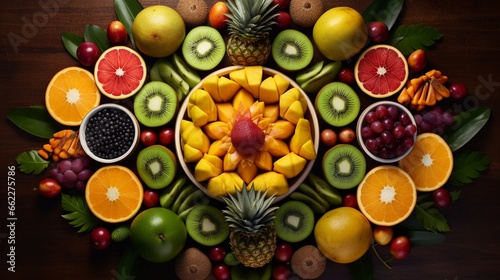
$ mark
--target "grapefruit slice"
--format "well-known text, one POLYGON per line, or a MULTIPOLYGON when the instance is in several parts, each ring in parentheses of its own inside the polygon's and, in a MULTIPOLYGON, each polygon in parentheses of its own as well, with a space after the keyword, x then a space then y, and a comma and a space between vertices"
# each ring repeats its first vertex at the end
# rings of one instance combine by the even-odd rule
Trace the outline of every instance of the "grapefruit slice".
POLYGON ((105 50, 96 63, 94 73, 97 85, 102 94, 112 99, 122 99, 130 97, 139 91, 145 81, 147 73, 146 65, 144 60, 137 52, 126 46, 116 46, 105 50))
POLYGON ((366 49, 359 57, 355 65, 354 72, 356 81, 361 90, 370 96, 377 98, 384 98, 392 95, 400 91, 405 84, 408 78, 409 72, 406 58, 399 50, 394 47, 389 45, 379 44, 366 49))
POLYGON ((449 146, 443 138, 437 134, 433 133, 423 133, 418 135, 414 146, 411 152, 405 157, 399 161, 399 167, 406 171, 414 181, 417 189, 419 191, 427 192, 436 190, 445 184, 451 175, 453 168, 453 155, 449 146))
POLYGON ((79 126, 86 114, 100 103, 101 96, 95 82, 94 77, 91 72, 79 67, 67 67, 56 73, 47 86, 45 97, 45 102, 47 110, 54 120, 64 125, 73 126, 79 126))
POLYGON ((90 177, 86 185, 85 194, 86 201, 91 212, 98 218, 105 222, 113 223, 117 223, 126 221, 133 217, 140 209, 143 199, 143 187, 139 179, 131 170, 126 167, 117 165, 108 165, 100 168, 90 177))
POLYGON ((412 212, 416 204, 417 194, 415 185, 411 177, 404 170, 392 165, 382 165, 374 168, 367 173, 359 185, 357 191, 357 198, 359 209, 373 224, 385 226, 393 226, 405 220, 412 212))

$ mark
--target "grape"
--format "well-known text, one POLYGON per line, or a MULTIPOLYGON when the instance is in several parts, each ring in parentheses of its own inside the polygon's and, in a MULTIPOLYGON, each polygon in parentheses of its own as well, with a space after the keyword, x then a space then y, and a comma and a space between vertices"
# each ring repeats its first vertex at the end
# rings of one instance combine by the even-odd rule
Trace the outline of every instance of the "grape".
POLYGON ((411 119, 407 113, 404 112, 399 115, 399 121, 405 126, 412 123, 411 119))
POLYGON ((384 129, 383 123, 378 120, 377 120, 372 123, 371 122, 371 127, 372 131, 376 133, 381 133, 384 129))
POLYGON ((442 115, 443 119, 443 123, 447 126, 450 126, 454 124, 455 123, 455 119, 454 119, 453 115, 448 112, 444 112, 442 115))
POLYGON ((83 169, 82 171, 78 173, 77 178, 78 176, 78 180, 85 181, 87 181, 89 179, 93 172, 89 169, 83 169))
POLYGON ((77 180, 74 184, 74 186, 75 190, 83 192, 85 190, 86 186, 86 182, 81 180, 77 180))
POLYGON ((391 144, 395 143, 395 139, 391 132, 385 130, 380 134, 382 141, 386 144, 391 144))
POLYGON ((390 118, 384 118, 382 122, 383 122, 384 128, 387 130, 391 130, 394 126, 394 121, 390 118))
POLYGON ((420 131, 419 131, 420 133, 424 132, 428 132, 432 131, 433 127, 432 125, 422 120, 422 121, 419 126, 420 131))
POLYGON ((420 125, 420 124, 422 121, 422 116, 420 114, 416 114, 414 115, 415 123, 418 125, 416 126, 420 125))
POLYGON ((413 136, 417 131, 417 127, 413 124, 411 124, 404 127, 404 130, 407 136, 413 136))
MULTIPOLYGON (((401 125, 394 127, 392 131, 393 136, 397 139, 399 139, 405 136, 406 134, 405 127, 404 127, 401 125)), ((416 127, 415 128, 416 130, 416 127)))
POLYGON ((76 173, 79 173, 84 167, 82 161, 82 159, 78 158, 77 158, 72 161, 71 162, 71 170, 76 173))
POLYGON ((389 106, 388 106, 387 110, 389 115, 391 119, 396 120, 398 118, 399 112, 398 108, 396 106, 392 105, 391 105, 389 106))
POLYGON ((365 117, 365 121, 370 124, 377 120, 377 116, 376 116, 375 112, 371 111, 367 113, 365 117))
POLYGON ((62 160, 57 164, 57 168, 59 172, 63 173, 68 170, 71 169, 72 164, 70 160, 62 160))
POLYGON ((68 170, 63 173, 64 177, 63 181, 67 184, 74 184, 77 180, 77 174, 71 170, 68 170))
POLYGON ((375 113, 378 119, 384 119, 388 115, 388 111, 387 107, 383 105, 376 106, 375 113))
POLYGON ((405 137, 403 140, 403 145, 408 148, 412 147, 414 144, 414 138, 412 137, 405 137))
POLYGON ((365 141, 365 145, 369 151, 374 152, 379 148, 377 147, 379 146, 377 140, 373 138, 369 138, 365 141))
POLYGON ((364 138, 369 138, 373 136, 373 134, 374 134, 369 125, 364 126, 361 130, 361 136, 364 138))

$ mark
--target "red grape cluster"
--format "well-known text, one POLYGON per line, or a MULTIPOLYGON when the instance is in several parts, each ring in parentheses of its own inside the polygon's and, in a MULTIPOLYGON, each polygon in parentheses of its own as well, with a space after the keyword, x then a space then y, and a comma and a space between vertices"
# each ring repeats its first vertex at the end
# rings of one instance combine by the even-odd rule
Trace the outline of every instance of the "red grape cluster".
POLYGON ((86 186, 87 181, 93 173, 89 167, 91 160, 86 156, 82 156, 82 157, 67 159, 59 161, 56 166, 55 166, 49 171, 50 177, 58 182, 64 187, 68 189, 74 189, 78 191, 84 191, 86 186))
POLYGON ((417 131, 416 125, 412 123, 411 117, 405 112, 400 110, 394 105, 385 105, 381 104, 376 106, 374 110, 367 112, 364 118, 360 133, 366 148, 373 154, 381 158, 388 159, 394 158, 403 155, 407 150, 413 146, 414 142, 414 136, 417 131))
POLYGON ((455 121, 453 115, 447 111, 443 111, 440 107, 434 107, 433 109, 423 112, 415 114, 414 118, 418 128, 417 131, 418 133, 431 132, 439 134, 442 134, 447 126, 453 125, 455 121))

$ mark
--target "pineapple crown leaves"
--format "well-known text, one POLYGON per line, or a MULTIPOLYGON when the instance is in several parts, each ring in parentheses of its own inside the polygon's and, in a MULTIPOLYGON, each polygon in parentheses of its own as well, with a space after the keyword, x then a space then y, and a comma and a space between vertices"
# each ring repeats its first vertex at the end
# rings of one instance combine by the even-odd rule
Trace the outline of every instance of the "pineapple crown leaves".
POLYGON ((230 227, 237 231, 255 232, 264 227, 272 223, 274 219, 276 211, 279 207, 270 207, 275 198, 275 194, 267 197, 268 189, 264 192, 256 191, 253 184, 248 189, 245 183, 241 189, 236 192, 237 195, 229 194, 229 198, 223 196, 223 199, 227 206, 227 210, 222 210, 230 227))
POLYGON ((276 24, 275 18, 276 14, 272 11, 279 5, 272 5, 272 0, 229 0, 226 2, 230 13, 225 15, 229 18, 225 21, 227 22, 230 35, 237 35, 248 38, 258 38, 267 37, 272 28, 272 24, 276 24))

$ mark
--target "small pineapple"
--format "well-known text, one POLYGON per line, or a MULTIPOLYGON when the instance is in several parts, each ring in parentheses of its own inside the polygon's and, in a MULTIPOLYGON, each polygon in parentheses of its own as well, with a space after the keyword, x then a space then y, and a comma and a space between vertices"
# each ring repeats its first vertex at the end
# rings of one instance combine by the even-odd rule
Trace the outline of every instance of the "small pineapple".
POLYGON ((270 207, 275 197, 274 195, 267 197, 267 192, 256 191, 252 184, 249 189, 245 184, 241 190, 237 191, 235 195, 229 194, 229 198, 223 197, 227 205, 227 209, 223 211, 230 228, 230 243, 231 249, 236 258, 245 266, 254 268, 261 267, 270 262, 273 258, 276 247, 276 233, 274 227, 273 221, 275 217, 275 213, 278 207, 270 207))
POLYGON ((230 13, 227 20, 230 37, 227 44, 227 54, 230 60, 233 65, 242 65, 246 66, 257 65, 264 65, 268 58, 271 52, 271 40, 268 33, 272 30, 272 25, 276 23, 275 19, 276 13, 273 11, 277 5, 272 5, 273 0, 227 0, 227 6, 230 13))

